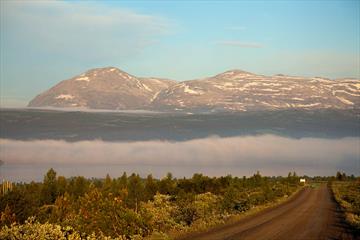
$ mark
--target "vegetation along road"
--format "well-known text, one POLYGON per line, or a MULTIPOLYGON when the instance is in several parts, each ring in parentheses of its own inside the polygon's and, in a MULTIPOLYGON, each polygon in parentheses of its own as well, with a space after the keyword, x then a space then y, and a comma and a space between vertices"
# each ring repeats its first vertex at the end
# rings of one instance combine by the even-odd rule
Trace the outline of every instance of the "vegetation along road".
POLYGON ((254 239, 259 240, 264 239, 268 240, 273 239, 304 239, 308 240, 313 239, 358 239, 358 237, 352 235, 343 222, 342 214, 332 197, 331 193, 327 186, 324 184, 315 188, 308 187, 302 190, 298 193, 290 200, 274 208, 266 210, 260 213, 243 219, 235 223, 230 224, 215 228, 207 232, 200 233, 186 236, 184 239, 189 239, 198 240, 202 239, 206 240, 217 239, 232 240, 239 239, 243 240, 250 239, 254 239))

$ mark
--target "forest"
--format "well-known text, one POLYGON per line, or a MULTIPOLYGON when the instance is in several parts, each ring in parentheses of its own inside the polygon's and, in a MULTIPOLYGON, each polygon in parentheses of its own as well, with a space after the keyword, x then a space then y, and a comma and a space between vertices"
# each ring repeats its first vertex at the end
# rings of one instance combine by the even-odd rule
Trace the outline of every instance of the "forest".
MULTIPOLYGON (((263 176, 258 172, 250 177, 238 177, 234 176, 210 177, 195 173, 191 178, 174 178, 170 172, 163 179, 156 179, 150 174, 145 179, 134 173, 128 176, 125 172, 118 178, 112 178, 108 175, 103 179, 90 179, 80 176, 68 178, 58 175, 54 169, 50 169, 45 175, 42 182, 2 184, 0 200, 0 228, 0 239, 33 239, 37 238, 48 239, 173 239, 189 232, 200 231, 216 225, 225 223, 234 217, 259 209, 263 206, 269 206, 287 198, 302 187, 295 172, 289 173, 287 177, 269 177, 263 176)), ((346 180, 356 182, 355 176, 347 177, 344 173, 333 177, 304 177, 309 181, 346 180)))

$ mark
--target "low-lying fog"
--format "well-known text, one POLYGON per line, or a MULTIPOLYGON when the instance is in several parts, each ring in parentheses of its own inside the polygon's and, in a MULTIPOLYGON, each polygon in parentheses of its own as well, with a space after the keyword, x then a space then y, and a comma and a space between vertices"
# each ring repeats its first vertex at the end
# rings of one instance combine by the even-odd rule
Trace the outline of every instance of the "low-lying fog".
POLYGON ((113 177, 118 177, 125 171, 129 173, 136 172, 144 176, 150 173, 157 177, 162 177, 168 172, 172 172, 175 177, 191 176, 198 171, 206 175, 217 176, 230 174, 238 176, 251 175, 258 170, 264 175, 286 175, 290 171, 295 171, 300 175, 333 175, 338 171, 344 171, 348 174, 360 175, 360 138, 350 137, 335 139, 309 138, 296 139, 269 135, 261 136, 246 136, 222 138, 216 137, 211 137, 186 141, 163 141, 107 142, 99 140, 87 141, 69 142, 58 140, 42 140, 24 141, 4 139, 0 139, 0 159, 5 163, 0 168, 1 178, 13 181, 21 181, 42 180, 44 174, 51 167, 55 168, 59 175, 70 176, 103 177, 108 173, 113 177))

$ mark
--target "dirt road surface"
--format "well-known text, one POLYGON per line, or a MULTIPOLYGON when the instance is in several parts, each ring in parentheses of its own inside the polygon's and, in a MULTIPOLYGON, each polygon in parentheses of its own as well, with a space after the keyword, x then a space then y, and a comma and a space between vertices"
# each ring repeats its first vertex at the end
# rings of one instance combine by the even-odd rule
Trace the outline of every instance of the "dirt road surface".
POLYGON ((271 240, 275 239, 294 240, 319 240, 326 239, 333 240, 337 239, 342 240, 347 240, 360 239, 360 236, 357 236, 349 230, 344 222, 342 214, 337 205, 334 201, 330 192, 325 184, 317 188, 305 188, 298 193, 290 200, 274 208, 268 209, 255 215, 247 217, 237 222, 212 229, 206 232, 188 235, 180 239, 193 240, 271 240))

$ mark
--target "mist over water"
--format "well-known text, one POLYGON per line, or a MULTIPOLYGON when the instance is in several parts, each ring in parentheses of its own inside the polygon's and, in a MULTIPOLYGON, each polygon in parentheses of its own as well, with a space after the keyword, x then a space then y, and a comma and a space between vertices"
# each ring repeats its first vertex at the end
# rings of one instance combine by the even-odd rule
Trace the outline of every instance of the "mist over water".
POLYGON ((16 181, 41 181, 47 170, 52 167, 61 175, 68 176, 105 177, 107 173, 114 177, 118 177, 125 171, 129 173, 136 172, 144 176, 150 173, 159 178, 165 176, 167 172, 172 172, 176 177, 191 176, 197 172, 212 176, 217 176, 230 174, 238 176, 250 176, 258 170, 264 175, 287 175, 289 171, 295 171, 299 174, 314 175, 334 175, 338 170, 351 174, 360 175, 360 128, 357 111, 336 111, 332 110, 314 111, 284 111, 254 112, 231 114, 199 114, 189 115, 168 113, 154 114, 69 112, 41 110, 0 110, 0 159, 6 163, 0 167, 0 178, 16 181))
POLYGON ((108 173, 114 177, 118 177, 125 171, 129 173, 136 172, 144 176, 151 173, 157 177, 163 177, 167 172, 171 172, 177 177, 188 177, 197 172, 212 176, 218 176, 230 174, 238 176, 249 176, 258 170, 264 175, 286 175, 290 171, 295 171, 299 174, 314 175, 333 175, 339 170, 351 174, 360 175, 360 137, 348 137, 336 139, 310 138, 295 139, 273 135, 263 135, 261 136, 245 136, 220 138, 216 136, 186 141, 163 141, 159 140, 122 142, 109 142, 98 140, 70 142, 59 140, 36 140, 28 141, 4 139, 0 139, 0 159, 6 163, 0 169, 1 177, 12 181, 41 181, 46 171, 51 167, 55 168, 59 175, 69 176, 103 177, 108 173))

